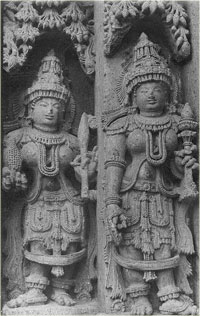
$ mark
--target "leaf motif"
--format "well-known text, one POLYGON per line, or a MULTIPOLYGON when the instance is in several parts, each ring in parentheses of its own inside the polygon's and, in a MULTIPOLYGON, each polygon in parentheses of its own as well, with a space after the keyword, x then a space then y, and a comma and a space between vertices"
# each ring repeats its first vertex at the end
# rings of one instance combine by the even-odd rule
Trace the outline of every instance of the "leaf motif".
POLYGON ((142 13, 147 14, 148 14, 149 10, 149 1, 145 1, 142 5, 142 9, 141 7, 142 11, 142 13))
POLYGON ((171 23, 173 19, 173 13, 172 15, 171 13, 167 15, 166 18, 166 23, 171 23))
POLYGON ((115 18, 118 19, 120 19, 122 16, 122 11, 119 9, 117 9, 115 14, 115 18))
POLYGON ((180 20, 181 24, 185 27, 187 27, 187 23, 185 18, 182 16, 181 15, 180 20))
POLYGON ((174 14, 173 19, 173 24, 177 27, 179 23, 179 15, 178 14, 174 14))
POLYGON ((176 44, 178 49, 180 49, 180 46, 183 44, 184 40, 182 36, 181 36, 177 39, 176 44))
POLYGON ((184 11, 180 14, 187 20, 188 18, 188 16, 186 12, 184 11))
POLYGON ((122 12, 122 16, 125 18, 123 19, 127 18, 128 14, 129 16, 129 12, 126 7, 125 7, 123 11, 122 12))
POLYGON ((177 39, 180 35, 181 32, 180 29, 177 29, 177 30, 174 35, 175 39, 177 39))
POLYGON ((173 25, 171 28, 172 33, 176 32, 177 28, 173 25))
POLYGON ((162 1, 158 1, 157 4, 158 8, 159 8, 161 13, 163 13, 165 10, 165 2, 163 3, 162 1))
POLYGON ((149 13, 154 14, 157 9, 157 3, 155 1, 151 1, 153 2, 150 2, 150 7, 149 5, 150 11, 151 12, 149 13))
POLYGON ((137 11, 132 8, 129 9, 129 14, 133 17, 135 17, 137 13, 135 12, 137 11))

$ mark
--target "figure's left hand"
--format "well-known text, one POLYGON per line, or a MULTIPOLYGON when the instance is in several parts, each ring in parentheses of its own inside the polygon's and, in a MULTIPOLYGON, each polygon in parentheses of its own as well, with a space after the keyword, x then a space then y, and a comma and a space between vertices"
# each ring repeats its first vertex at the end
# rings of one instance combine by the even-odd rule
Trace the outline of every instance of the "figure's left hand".
POLYGON ((190 169, 199 171, 199 164, 197 162, 196 158, 193 157, 193 155, 195 155, 197 151, 197 147, 196 145, 192 145, 190 149, 190 150, 183 149, 175 152, 176 158, 176 162, 180 165, 187 168, 192 168, 190 169))
POLYGON ((90 179, 95 173, 97 169, 98 158, 97 157, 97 146, 95 146, 92 152, 87 152, 87 155, 85 159, 82 159, 81 155, 76 156, 76 157, 72 163, 71 161, 71 164, 74 168, 75 172, 79 175, 80 179, 81 177, 82 172, 87 166, 88 176, 90 179))
POLYGON ((98 158, 98 148, 99 147, 95 146, 92 151, 88 153, 89 158, 88 169, 88 174, 89 178, 93 176, 97 170, 98 158))

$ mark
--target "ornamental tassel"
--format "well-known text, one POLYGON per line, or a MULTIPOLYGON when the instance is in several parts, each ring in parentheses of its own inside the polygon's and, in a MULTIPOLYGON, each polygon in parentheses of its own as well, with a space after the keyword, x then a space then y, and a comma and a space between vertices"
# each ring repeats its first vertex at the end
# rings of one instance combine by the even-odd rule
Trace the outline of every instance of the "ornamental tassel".
MULTIPOLYGON (((151 241, 150 229, 151 229, 149 221, 149 202, 148 197, 146 192, 143 192, 142 196, 140 197, 141 217, 142 238, 142 249, 144 260, 152 260, 153 258, 153 252, 154 252, 151 241)), ((146 282, 156 279, 156 277, 155 272, 149 271, 145 271, 144 273, 144 277, 143 277, 146 282)))
MULTIPOLYGON (((62 238, 60 228, 60 223, 59 225, 58 223, 60 222, 60 213, 59 209, 56 209, 54 215, 54 225, 52 234, 52 238, 54 241, 53 252, 53 256, 61 256, 61 240, 62 238), (57 227, 57 223, 58 225, 57 227)), ((61 266, 53 266, 51 270, 51 273, 57 277, 60 277, 64 275, 64 268, 61 266)))

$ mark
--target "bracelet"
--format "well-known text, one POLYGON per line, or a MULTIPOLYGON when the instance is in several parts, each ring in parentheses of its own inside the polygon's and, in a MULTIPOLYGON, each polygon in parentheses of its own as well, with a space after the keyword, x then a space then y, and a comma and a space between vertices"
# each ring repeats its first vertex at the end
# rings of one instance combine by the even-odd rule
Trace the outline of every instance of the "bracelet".
POLYGON ((124 169, 126 166, 126 161, 120 158, 120 154, 116 149, 112 154, 112 156, 106 161, 104 165, 105 165, 105 168, 108 168, 110 166, 114 166, 124 169))
POLYGON ((106 198, 105 203, 106 203, 106 207, 107 206, 112 204, 121 205, 121 198, 117 196, 113 196, 106 198))
POLYGON ((105 167, 106 169, 111 166, 119 167, 120 168, 125 169, 126 167, 126 161, 118 159, 117 160, 111 159, 113 160, 107 160, 104 165, 105 165, 105 167))

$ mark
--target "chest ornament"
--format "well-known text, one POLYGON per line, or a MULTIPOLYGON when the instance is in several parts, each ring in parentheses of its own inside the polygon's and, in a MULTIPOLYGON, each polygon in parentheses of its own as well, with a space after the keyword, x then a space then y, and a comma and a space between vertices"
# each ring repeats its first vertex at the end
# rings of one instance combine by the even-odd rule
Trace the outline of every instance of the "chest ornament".
POLYGON ((165 161, 167 157, 166 142, 166 134, 172 124, 170 117, 167 116, 155 118, 156 117, 143 117, 139 115, 135 115, 134 119, 136 124, 138 128, 145 132, 146 140, 146 156, 147 160, 151 165, 155 166, 162 165, 165 161))
POLYGON ((54 135, 56 134, 51 135, 38 131, 34 131, 34 132, 30 137, 33 142, 37 145, 39 151, 38 166, 40 173, 45 176, 50 177, 55 177, 59 172, 59 154, 60 146, 66 142, 65 136, 61 134, 57 135, 54 135))

